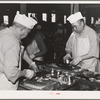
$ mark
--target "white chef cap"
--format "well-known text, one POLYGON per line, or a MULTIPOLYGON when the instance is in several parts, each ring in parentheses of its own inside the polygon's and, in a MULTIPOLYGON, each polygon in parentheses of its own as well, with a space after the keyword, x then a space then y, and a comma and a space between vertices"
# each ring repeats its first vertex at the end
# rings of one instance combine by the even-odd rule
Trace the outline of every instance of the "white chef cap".
POLYGON ((81 13, 82 12, 77 12, 77 13, 70 15, 67 19, 71 24, 81 19, 83 19, 83 17, 81 13))
POLYGON ((37 25, 37 21, 34 19, 30 17, 28 17, 24 14, 16 14, 14 20, 14 22, 16 22, 30 29, 32 29, 33 28, 36 23, 37 25))

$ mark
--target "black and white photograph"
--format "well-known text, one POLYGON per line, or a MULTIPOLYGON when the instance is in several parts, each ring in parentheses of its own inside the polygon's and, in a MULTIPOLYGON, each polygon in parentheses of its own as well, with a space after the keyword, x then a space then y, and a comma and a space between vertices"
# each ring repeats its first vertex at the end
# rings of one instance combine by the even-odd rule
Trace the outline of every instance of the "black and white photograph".
POLYGON ((53 1, 36 2, 28 1, 17 2, 17 1, 13 2, 9 1, 1 2, 0 0, 0 91, 1 97, 8 98, 14 98, 13 93, 20 95, 15 98, 21 98, 38 99, 42 98, 43 99, 50 98, 61 99, 88 99, 86 98, 93 99, 100 99, 100 45, 100 2, 81 2, 61 1, 57 3, 57 1, 53 2, 53 1), (9 93, 8 97, 3 95, 9 93))

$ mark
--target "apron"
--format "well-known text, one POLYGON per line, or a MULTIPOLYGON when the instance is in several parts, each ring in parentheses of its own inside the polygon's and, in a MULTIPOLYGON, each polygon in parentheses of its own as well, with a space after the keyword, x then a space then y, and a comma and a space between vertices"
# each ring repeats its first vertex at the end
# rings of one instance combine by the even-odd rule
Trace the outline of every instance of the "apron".
MULTIPOLYGON (((73 51, 72 55, 74 59, 75 58, 81 56, 82 56, 88 53, 90 48, 90 43, 88 37, 78 37, 74 36, 76 37, 73 39, 73 48, 72 46, 73 51)), ((84 60, 78 64, 81 68, 84 68, 94 72, 95 70, 96 65, 97 67, 97 58, 90 58, 92 59, 88 59, 84 60)))
MULTIPOLYGON (((17 90, 19 81, 18 81, 14 84, 10 82, 7 78, 4 73, 0 73, 0 90, 17 90)), ((20 49, 19 60, 19 69, 21 69, 21 56, 24 49, 24 47, 22 45, 20 49)))

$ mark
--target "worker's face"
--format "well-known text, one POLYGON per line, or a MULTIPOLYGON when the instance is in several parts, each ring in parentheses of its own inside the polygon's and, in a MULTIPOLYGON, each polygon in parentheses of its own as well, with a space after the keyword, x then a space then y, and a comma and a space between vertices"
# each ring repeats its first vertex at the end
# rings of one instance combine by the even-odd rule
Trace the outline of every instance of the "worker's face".
POLYGON ((22 39, 26 37, 27 37, 27 36, 31 30, 32 29, 24 28, 22 31, 22 39))
POLYGON ((84 23, 82 21, 78 21, 72 24, 73 30, 74 31, 79 34, 83 31, 84 27, 84 23))

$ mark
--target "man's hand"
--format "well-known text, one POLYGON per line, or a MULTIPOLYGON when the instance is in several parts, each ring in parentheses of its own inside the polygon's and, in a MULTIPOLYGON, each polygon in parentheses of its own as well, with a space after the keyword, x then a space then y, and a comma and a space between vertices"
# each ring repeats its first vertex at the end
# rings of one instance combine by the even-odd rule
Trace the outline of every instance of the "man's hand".
POLYGON ((27 68, 25 77, 29 79, 30 79, 34 78, 32 77, 35 76, 35 72, 32 70, 28 69, 27 68))
POLYGON ((75 65, 79 64, 82 60, 82 58, 81 57, 77 57, 73 59, 70 63, 71 65, 75 65))
POLYGON ((33 78, 35 76, 35 72, 33 70, 27 69, 23 69, 25 70, 21 71, 21 76, 25 77, 29 79, 33 78))
POLYGON ((30 68, 34 70, 36 72, 34 73, 39 72, 37 65, 36 66, 35 62, 32 62, 29 67, 30 68))
POLYGON ((33 54, 29 56, 31 57, 29 58, 34 59, 35 57, 35 55, 33 54))
POLYGON ((67 60, 71 59, 71 55, 70 54, 66 54, 63 58, 64 63, 66 63, 66 59, 67 60))

